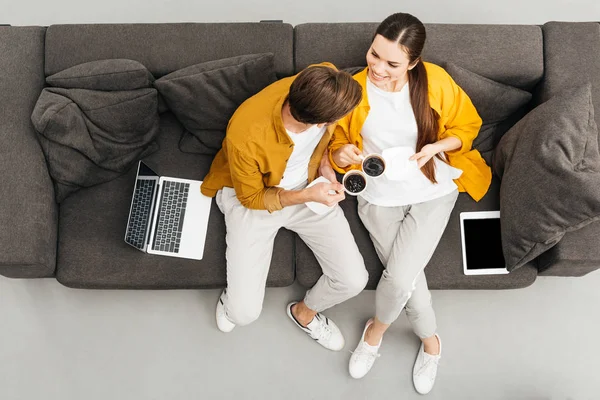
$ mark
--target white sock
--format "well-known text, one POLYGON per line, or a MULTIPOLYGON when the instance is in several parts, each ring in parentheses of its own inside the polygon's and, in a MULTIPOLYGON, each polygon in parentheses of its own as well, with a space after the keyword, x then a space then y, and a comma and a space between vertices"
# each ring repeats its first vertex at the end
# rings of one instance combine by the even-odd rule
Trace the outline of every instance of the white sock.
POLYGON ((381 344, 381 341, 379 345, 373 346, 369 344, 365 341, 364 340, 364 344, 363 344, 366 350, 372 353, 376 353, 378 350, 381 344))

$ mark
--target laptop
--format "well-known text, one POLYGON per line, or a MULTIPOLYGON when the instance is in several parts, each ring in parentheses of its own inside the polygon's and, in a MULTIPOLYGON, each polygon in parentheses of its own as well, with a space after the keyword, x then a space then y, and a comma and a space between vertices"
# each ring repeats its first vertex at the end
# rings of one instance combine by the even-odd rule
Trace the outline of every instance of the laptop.
POLYGON ((200 187, 202 181, 198 181, 168 177, 161 177, 143 162, 139 161, 138 166, 135 187, 133 193, 125 236, 126 243, 141 251, 152 254, 200 260, 203 258, 204 248, 212 199, 201 194, 200 187))
POLYGON ((464 212, 460 213, 460 221, 463 263, 463 271, 465 275, 477 275, 508 274, 509 272, 506 268, 501 239, 500 211, 477 211, 475 212, 464 212))

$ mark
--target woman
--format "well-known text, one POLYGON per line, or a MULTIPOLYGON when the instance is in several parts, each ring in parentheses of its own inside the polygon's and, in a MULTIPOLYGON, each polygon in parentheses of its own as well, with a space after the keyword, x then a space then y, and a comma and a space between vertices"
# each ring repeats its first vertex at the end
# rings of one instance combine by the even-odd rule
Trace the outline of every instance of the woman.
POLYGON ((329 157, 333 167, 342 173, 359 166, 363 154, 410 148, 409 161, 417 164, 414 173, 392 181, 394 174, 389 171, 382 177, 368 180, 367 189, 358 197, 358 213, 368 231, 385 269, 376 290, 376 316, 367 322, 361 339, 350 360, 349 371, 354 378, 361 378, 369 371, 377 357, 384 333, 404 309, 413 329, 422 342, 413 370, 413 379, 416 390, 424 395, 433 388, 441 352, 441 340, 436 331, 436 322, 424 271, 444 231, 459 191, 465 191, 477 201, 485 195, 491 182, 491 171, 478 152, 470 149, 481 125, 481 120, 469 98, 441 67, 421 61, 421 54, 426 38, 425 28, 417 18, 409 14, 397 13, 386 18, 379 26, 367 55, 367 68, 353 77, 363 86, 363 96, 360 105, 353 112, 340 121, 330 144, 329 157))

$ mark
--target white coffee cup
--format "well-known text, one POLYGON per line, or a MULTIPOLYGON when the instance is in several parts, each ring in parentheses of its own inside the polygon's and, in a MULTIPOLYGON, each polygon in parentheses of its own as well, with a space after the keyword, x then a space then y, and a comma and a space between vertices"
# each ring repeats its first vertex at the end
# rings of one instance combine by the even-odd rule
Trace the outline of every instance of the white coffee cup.
POLYGON ((366 155, 362 155, 358 156, 362 159, 362 171, 370 178, 378 178, 384 175, 386 168, 386 162, 383 156, 379 154, 375 153, 371 153, 366 155))
POLYGON ((368 180, 368 176, 362 171, 358 170, 350 170, 344 174, 342 182, 345 192, 353 196, 357 196, 362 193, 366 190, 368 180))

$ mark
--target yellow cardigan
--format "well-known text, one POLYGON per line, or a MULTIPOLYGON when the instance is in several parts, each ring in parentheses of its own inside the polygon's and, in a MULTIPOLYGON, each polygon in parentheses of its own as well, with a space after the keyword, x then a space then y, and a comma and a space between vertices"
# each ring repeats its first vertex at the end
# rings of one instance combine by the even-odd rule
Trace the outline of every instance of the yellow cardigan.
MULTIPOLYGON (((250 209, 267 210, 271 212, 283 209, 278 195, 283 189, 278 186, 286 169, 288 161, 293 151, 294 143, 287 133, 282 120, 282 107, 289 93, 290 88, 297 75, 278 80, 244 102, 235 112, 229 122, 222 147, 214 158, 212 165, 201 186, 201 191, 205 196, 214 197, 218 191, 224 187, 233 187, 241 204, 250 209)), ((320 163, 331 137, 333 125, 325 133, 311 156, 308 166, 309 181, 314 180, 317 176, 320 163)), ((336 69, 335 65, 328 63, 316 64, 336 69)))
MULTIPOLYGON (((463 170, 462 174, 455 182, 461 192, 467 192, 474 200, 479 201, 486 193, 491 183, 491 171, 477 150, 471 149, 473 141, 478 134, 482 121, 467 94, 458 86, 444 69, 434 64, 424 63, 427 72, 429 97, 430 106, 440 115, 438 140, 450 137, 455 137, 461 140, 462 146, 458 149, 446 153, 449 164, 454 167, 463 170)), ((367 96, 367 68, 353 76, 363 88, 362 99, 357 108, 338 122, 329 145, 329 158, 332 165, 338 172, 343 173, 359 167, 355 165, 344 168, 338 167, 333 160, 332 153, 346 144, 355 144, 362 152, 363 144, 361 131, 370 109, 367 96)))

